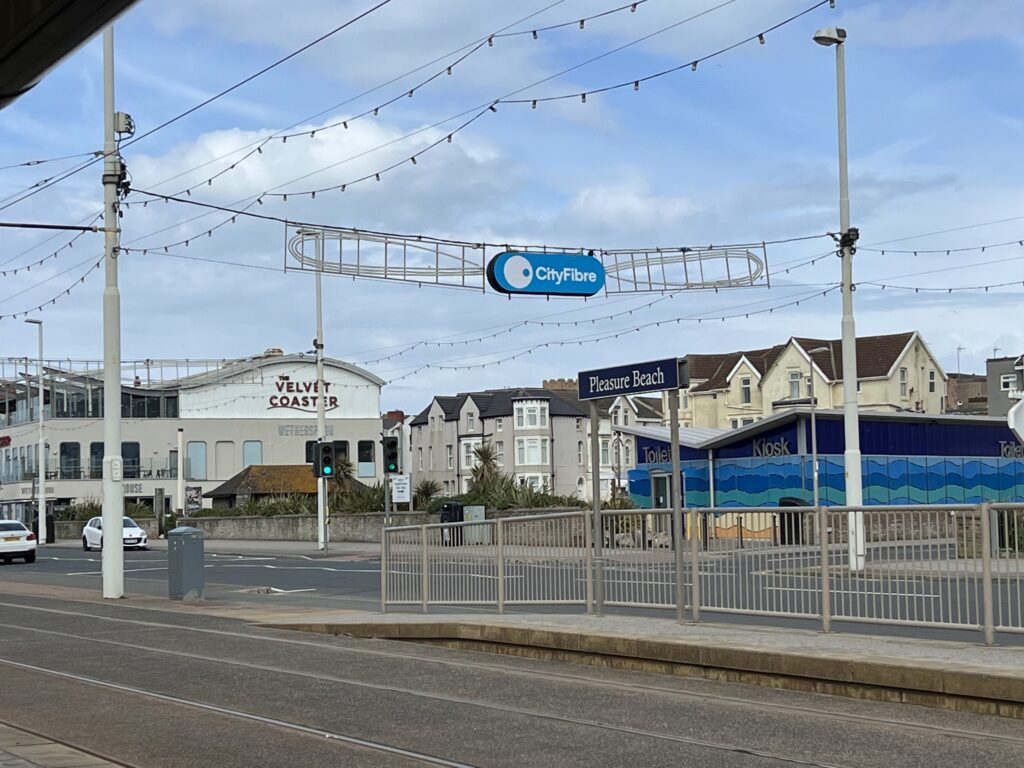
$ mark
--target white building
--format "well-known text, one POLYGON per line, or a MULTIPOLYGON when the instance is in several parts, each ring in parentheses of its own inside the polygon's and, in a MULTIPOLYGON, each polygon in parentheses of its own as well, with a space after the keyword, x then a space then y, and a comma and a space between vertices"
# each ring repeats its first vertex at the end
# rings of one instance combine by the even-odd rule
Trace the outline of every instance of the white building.
MULTIPOLYGON (((317 384, 315 359, 308 355, 286 355, 272 349, 263 355, 238 361, 206 362, 195 375, 195 361, 148 361, 134 366, 121 390, 125 501, 149 502, 160 487, 176 509, 184 503, 176 498, 178 430, 183 430, 186 486, 209 491, 251 464, 303 464, 316 438, 317 384)), ((50 509, 89 499, 101 500, 103 445, 103 373, 98 367, 50 361, 45 364, 45 381, 46 494, 50 509)), ((35 493, 38 434, 38 385, 31 359, 0 361, 0 515, 27 519, 35 493)), ((382 478, 380 455, 380 392, 383 381, 367 371, 339 360, 325 360, 325 399, 328 439, 345 442, 357 477, 371 483, 382 478)))

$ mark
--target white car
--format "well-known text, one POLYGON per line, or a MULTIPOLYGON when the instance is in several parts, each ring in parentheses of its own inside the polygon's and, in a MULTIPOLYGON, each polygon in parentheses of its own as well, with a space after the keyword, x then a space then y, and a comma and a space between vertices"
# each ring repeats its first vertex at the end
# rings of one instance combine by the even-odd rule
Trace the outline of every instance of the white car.
POLYGON ((9 563, 16 558, 23 558, 26 563, 33 563, 36 559, 37 537, 23 523, 14 520, 0 519, 0 558, 5 563, 9 563))
MULTIPOLYGON (((148 549, 147 535, 143 529, 129 517, 123 517, 122 539, 124 548, 131 548, 148 549)), ((94 517, 88 521, 83 530, 82 546, 85 551, 89 551, 93 549, 102 549, 103 543, 103 522, 101 517, 94 517)))

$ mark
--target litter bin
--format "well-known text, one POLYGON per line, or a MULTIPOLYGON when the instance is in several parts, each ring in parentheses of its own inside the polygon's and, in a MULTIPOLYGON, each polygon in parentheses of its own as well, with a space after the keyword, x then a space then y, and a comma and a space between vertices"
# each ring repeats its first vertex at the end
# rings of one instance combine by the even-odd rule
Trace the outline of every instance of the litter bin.
MULTIPOLYGON (((794 512, 779 512, 779 543, 783 545, 800 545, 804 543, 803 514, 794 512)), ((811 506, 809 502, 801 498, 795 497, 784 497, 779 500, 779 507, 804 507, 811 506)))
MULTIPOLYGON (((51 544, 56 542, 54 515, 48 513, 46 517, 47 533, 45 544, 51 544)), ((39 532, 39 520, 38 515, 32 518, 31 526, 31 530, 38 538, 39 532)))
MULTIPOLYGON (((464 522, 464 505, 459 502, 445 502, 441 504, 440 513, 440 521, 442 524, 447 523, 460 523, 464 522)), ((463 527, 442 528, 442 545, 449 546, 460 546, 463 542, 463 527)))
POLYGON ((167 533, 168 549, 168 594, 170 600, 202 600, 205 584, 204 563, 204 533, 199 529, 187 526, 178 526, 167 533))

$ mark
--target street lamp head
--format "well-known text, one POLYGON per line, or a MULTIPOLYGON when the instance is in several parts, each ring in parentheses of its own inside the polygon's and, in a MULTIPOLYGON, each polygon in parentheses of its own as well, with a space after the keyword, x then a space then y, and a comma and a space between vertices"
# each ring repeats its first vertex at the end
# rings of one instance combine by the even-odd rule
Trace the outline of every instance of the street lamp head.
POLYGON ((42 325, 42 321, 37 319, 26 319, 23 321, 30 324, 41 325, 42 325))
POLYGON ((846 29, 835 27, 828 27, 819 30, 814 34, 813 38, 816 43, 825 46, 837 45, 841 44, 846 40, 847 34, 846 29))

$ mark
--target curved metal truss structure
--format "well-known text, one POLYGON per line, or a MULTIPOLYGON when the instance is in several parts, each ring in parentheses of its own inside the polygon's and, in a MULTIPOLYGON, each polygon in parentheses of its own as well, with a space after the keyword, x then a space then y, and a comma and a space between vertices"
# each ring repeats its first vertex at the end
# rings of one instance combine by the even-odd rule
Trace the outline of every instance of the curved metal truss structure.
POLYGON ((618 249, 612 250, 507 244, 477 243, 413 235, 407 236, 340 228, 309 227, 289 224, 286 229, 285 269, 365 279, 389 280, 415 284, 487 291, 486 268, 489 260, 502 251, 520 251, 594 255, 602 261, 606 273, 605 294, 650 293, 747 287, 770 284, 766 248, 762 243, 754 245, 618 249))

